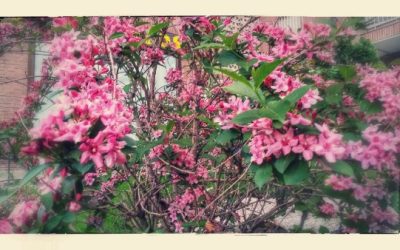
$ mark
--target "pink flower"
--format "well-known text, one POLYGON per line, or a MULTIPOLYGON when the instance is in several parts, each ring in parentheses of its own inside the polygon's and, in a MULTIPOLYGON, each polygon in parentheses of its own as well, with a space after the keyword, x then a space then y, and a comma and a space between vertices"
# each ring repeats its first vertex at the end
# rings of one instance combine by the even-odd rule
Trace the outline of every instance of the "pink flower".
POLYGON ((218 115, 214 120, 214 121, 220 125, 222 129, 229 129, 234 127, 235 126, 233 122, 231 120, 237 115, 248 110, 250 110, 250 101, 248 100, 242 101, 242 99, 234 96, 231 96, 228 101, 229 102, 220 102, 219 107, 220 107, 220 111, 218 115))
POLYGON ((164 53, 161 49, 157 48, 148 47, 144 52, 141 56, 142 63, 145 64, 149 65, 153 63, 162 62, 164 58, 164 53))
POLYGON ((157 130, 153 132, 152 137, 154 138, 158 138, 162 135, 163 131, 164 130, 157 130))
POLYGON ((0 234, 9 234, 13 233, 13 228, 9 221, 5 219, 1 219, 0 222, 0 234))
POLYGON ((61 175, 60 173, 53 177, 52 176, 54 172, 54 169, 48 169, 39 179, 38 190, 42 195, 48 193, 53 193, 53 194, 60 190, 61 188, 62 183, 66 174, 61 175))
POLYGON ((307 22, 308 23, 304 23, 303 26, 302 30, 310 34, 314 37, 327 37, 330 35, 331 29, 329 26, 329 25, 319 23, 307 22))
POLYGON ((316 127, 321 133, 318 138, 318 144, 314 145, 313 149, 316 154, 320 155, 325 157, 328 162, 334 163, 337 159, 341 159, 345 153, 345 148, 342 141, 342 135, 336 133, 330 130, 326 124, 321 125, 315 124, 316 127))
POLYGON ((16 205, 14 209, 11 213, 8 218, 12 221, 15 226, 20 227, 24 225, 29 224, 36 216, 36 214, 39 208, 39 202, 36 200, 32 200, 28 201, 24 201, 16 205))
POLYGON ((78 203, 74 201, 71 201, 68 206, 68 210, 71 212, 77 212, 81 209, 81 205, 78 203))
POLYGON ((301 86, 301 84, 299 80, 291 76, 286 74, 287 73, 280 71, 276 70, 270 74, 269 77, 274 80, 272 84, 271 88, 275 90, 276 93, 283 92, 284 95, 293 91, 301 86))
POLYGON ((97 173, 87 173, 84 177, 84 182, 87 184, 85 185, 92 186, 97 176, 97 173))
POLYGON ((290 120, 290 124, 294 126, 299 124, 302 125, 306 126, 311 125, 311 121, 310 121, 306 119, 300 114, 296 114, 288 112, 287 115, 290 120))
POLYGON ((176 69, 169 69, 165 78, 166 82, 170 84, 175 83, 182 80, 182 72, 180 70, 176 69))
POLYGON ((112 168, 115 164, 123 164, 126 162, 126 158, 124 154, 123 154, 121 150, 125 145, 126 143, 123 141, 117 141, 116 137, 111 135, 109 135, 106 141, 107 141, 104 147, 104 148, 107 152, 104 157, 104 160, 105 164, 108 168, 112 168))
POLYGON ((353 190, 354 188, 353 192, 354 198, 358 200, 363 201, 365 202, 371 191, 370 188, 359 185, 354 185, 353 190))
POLYGON ((57 18, 53 18, 53 26, 56 27, 62 27, 68 25, 70 25, 72 29, 77 29, 78 25, 78 21, 73 17, 55 17, 57 18))
POLYGON ((269 150, 272 154, 279 155, 279 151, 281 150, 284 155, 286 155, 290 153, 292 149, 292 147, 296 146, 298 144, 298 140, 294 135, 293 129, 289 128, 287 132, 284 134, 279 133, 278 131, 274 131, 274 136, 276 140, 274 144, 270 146, 269 150))
POLYGON ((180 146, 176 144, 172 144, 172 147, 175 154, 174 160, 171 161, 172 164, 182 167, 183 166, 185 166, 189 168, 193 168, 195 165, 194 155, 191 153, 189 149, 184 149, 180 147, 180 146))
POLYGON ((228 17, 224 19, 223 24, 224 26, 228 26, 232 21, 232 18, 228 17))
POLYGON ((182 105, 186 103, 188 103, 192 100, 194 100, 202 95, 203 91, 203 88, 195 84, 191 83, 184 85, 180 94, 178 98, 180 104, 182 105))
POLYGON ((263 134, 270 135, 274 132, 272 120, 268 118, 261 118, 252 122, 249 126, 247 127, 252 129, 252 134, 255 135, 262 133, 263 134))
POLYGON ((325 180, 325 185, 331 186, 333 190, 340 191, 348 190, 352 188, 353 186, 353 182, 351 177, 344 177, 335 175, 331 175, 330 177, 325 180))
POLYGON ((334 216, 336 214, 336 210, 333 204, 329 203, 330 202, 326 202, 319 207, 319 208, 321 212, 322 213, 329 216, 334 216))
POLYGON ((312 135, 308 135, 300 134, 298 137, 299 144, 293 147, 292 150, 294 153, 298 153, 298 154, 302 153, 304 159, 308 161, 312 159, 313 157, 313 147, 317 142, 317 137, 312 135))
POLYGON ((101 169, 104 167, 104 163, 102 158, 102 154, 106 153, 109 151, 108 147, 107 147, 103 144, 105 135, 103 133, 99 133, 94 139, 88 139, 80 145, 79 149, 83 152, 82 153, 80 161, 81 165, 86 163, 90 160, 92 160, 96 166, 96 168, 101 169))
POLYGON ((175 230, 175 232, 183 233, 181 232, 183 232, 183 228, 182 223, 183 222, 178 221, 174 222, 175 230))
POLYGON ((372 215, 375 220, 381 223, 386 222, 392 225, 397 225, 399 222, 399 215, 394 209, 390 207, 386 209, 382 209, 377 202, 373 202, 371 205, 372 210, 372 215))
POLYGON ((307 109, 311 108, 311 106, 315 104, 320 100, 322 100, 322 99, 319 95, 318 89, 311 89, 313 90, 309 90, 299 101, 299 102, 302 106, 302 108, 307 109))

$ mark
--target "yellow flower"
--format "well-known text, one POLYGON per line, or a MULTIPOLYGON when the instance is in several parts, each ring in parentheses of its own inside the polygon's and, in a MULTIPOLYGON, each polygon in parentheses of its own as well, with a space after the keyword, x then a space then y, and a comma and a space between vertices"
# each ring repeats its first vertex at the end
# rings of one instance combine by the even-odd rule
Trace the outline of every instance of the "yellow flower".
POLYGON ((174 36, 173 38, 173 42, 175 46, 176 49, 180 49, 181 48, 181 44, 179 40, 179 37, 178 36, 174 36))
POLYGON ((162 49, 163 48, 166 48, 170 42, 171 41, 169 36, 168 35, 164 35, 164 40, 161 44, 162 49))
POLYGON ((164 35, 164 39, 165 43, 170 43, 171 41, 170 36, 168 35, 164 35))
POLYGON ((150 39, 146 39, 145 44, 149 46, 153 44, 152 40, 150 39))

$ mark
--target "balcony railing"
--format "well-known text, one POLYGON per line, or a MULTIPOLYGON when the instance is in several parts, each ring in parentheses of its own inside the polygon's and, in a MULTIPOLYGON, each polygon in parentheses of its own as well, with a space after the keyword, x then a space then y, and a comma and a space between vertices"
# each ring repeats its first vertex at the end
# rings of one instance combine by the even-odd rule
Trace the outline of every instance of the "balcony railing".
POLYGON ((292 29, 293 31, 297 31, 302 26, 303 22, 303 17, 285 16, 278 18, 277 23, 278 26, 292 29))
POLYGON ((392 22, 398 19, 400 20, 400 17, 365 17, 365 19, 367 27, 368 30, 377 28, 378 27, 392 22))

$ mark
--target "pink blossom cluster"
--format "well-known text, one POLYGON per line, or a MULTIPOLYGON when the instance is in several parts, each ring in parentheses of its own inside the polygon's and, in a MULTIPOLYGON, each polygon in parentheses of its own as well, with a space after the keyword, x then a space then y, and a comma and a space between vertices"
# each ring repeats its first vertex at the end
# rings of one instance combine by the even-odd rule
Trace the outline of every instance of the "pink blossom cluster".
MULTIPOLYGON (((300 81, 300 80, 292 76, 291 76, 284 72, 279 70, 275 70, 265 79, 264 84, 266 87, 270 87, 274 92, 279 94, 282 98, 304 85, 300 81)), ((319 95, 318 89, 311 89, 299 100, 298 104, 304 109, 308 109, 322 99, 319 95)))
POLYGON ((113 189, 116 184, 127 179, 128 177, 117 172, 118 171, 114 171, 111 173, 111 177, 108 180, 101 183, 100 192, 98 195, 101 195, 107 192, 108 191, 113 189))
POLYGON ((67 171, 64 167, 60 172, 60 173, 55 174, 55 169, 49 168, 44 171, 44 173, 38 178, 39 180, 38 185, 38 189, 39 193, 43 195, 49 193, 55 194, 57 192, 61 189, 62 183, 64 179, 67 175, 67 171))
POLYGON ((325 215, 330 216, 330 217, 335 215, 336 214, 336 210, 335 206, 332 203, 328 202, 324 202, 323 204, 319 206, 320 212, 325 215))
MULTIPOLYGON (((318 137, 314 135, 304 134, 300 134, 296 135, 292 127, 285 126, 285 132, 278 131, 272 127, 272 121, 266 117, 255 121, 248 127, 252 129, 253 136, 249 144, 253 162, 260 164, 265 160, 271 160, 271 157, 279 158, 283 155, 287 155, 292 152, 302 155, 304 159, 310 161, 313 157, 314 153, 321 156, 325 157, 328 162, 335 162, 345 156, 345 149, 341 135, 334 132, 329 129, 326 124, 321 125, 315 124, 315 125, 321 132, 318 137)), ((297 124, 301 122, 294 120, 293 115, 289 113, 291 117, 291 122, 297 124)), ((308 120, 304 119, 303 124, 310 124, 308 120)))
MULTIPOLYGON (((181 168, 185 170, 193 170, 196 165, 194 157, 190 150, 182 148, 177 144, 171 144, 170 147, 173 153, 172 159, 167 159, 169 164, 173 165, 175 167, 181 168)), ((160 160, 165 158, 163 155, 165 151, 169 146, 164 144, 161 144, 156 146, 150 150, 149 157, 153 162, 153 168, 158 171, 164 175, 167 173, 167 169, 168 165, 165 164, 165 161, 160 160)), ((193 180, 194 178, 208 176, 205 172, 207 170, 200 166, 194 170, 197 170, 186 178, 193 180)), ((180 179, 176 169, 171 169, 171 173, 173 176, 175 182, 179 181, 180 179)), ((197 182, 196 178, 193 182, 197 182)))
POLYGON ((330 186, 331 186, 333 190, 338 191, 351 190, 353 187, 353 181, 351 177, 347 177, 336 175, 332 175, 330 176, 325 181, 325 185, 330 186))
POLYGON ((394 68, 388 71, 382 72, 378 72, 377 70, 370 68, 365 68, 359 67, 358 72, 362 78, 360 82, 360 87, 366 90, 366 99, 371 102, 377 101, 381 103, 383 107, 383 111, 375 115, 372 115, 370 119, 379 121, 380 122, 387 122, 398 123, 400 115, 400 67, 394 68))
POLYGON ((219 110, 218 116, 213 120, 220 125, 222 129, 228 129, 233 128, 236 126, 232 121, 233 118, 239 114, 246 111, 250 110, 250 101, 246 99, 244 102, 241 98, 234 96, 230 96, 227 103, 222 101, 219 104, 219 110))
POLYGON ((96 170, 101 172, 105 170, 105 166, 111 168, 116 164, 125 164, 125 156, 121 151, 125 144, 121 139, 130 132, 130 125, 132 118, 132 114, 129 109, 124 106, 123 102, 124 94, 114 80, 106 75, 109 71, 104 66, 104 61, 95 58, 101 52, 105 52, 103 43, 90 36, 85 39, 78 39, 78 32, 68 32, 55 38, 51 47, 51 60, 55 75, 58 79, 58 84, 63 90, 62 96, 57 101, 59 110, 45 118, 38 127, 31 130, 32 143, 24 149, 26 153, 37 154, 44 148, 50 149, 61 142, 71 142, 78 144, 78 148, 82 152, 80 160, 82 164, 92 161, 96 165, 96 170), (91 129, 100 122, 104 128, 95 135, 90 135, 91 129))
POLYGON ((326 124, 318 125, 320 124, 315 124, 316 128, 320 131, 318 138, 318 143, 314 147, 314 151, 317 155, 324 156, 327 161, 331 163, 335 162, 339 159, 343 159, 346 155, 346 150, 345 145, 342 139, 343 137, 341 134, 337 133, 329 128, 326 124))
POLYGON ((378 126, 372 125, 365 129, 362 134, 363 140, 365 142, 359 141, 354 142, 352 141, 348 143, 348 150, 350 153, 350 157, 360 162, 363 169, 367 169, 372 168, 380 171, 384 170, 388 170, 392 172, 396 180, 400 180, 398 175, 399 173, 397 162, 397 157, 400 152, 400 142, 399 129, 394 132, 383 132, 378 130, 378 126))
MULTIPOLYGON (((399 214, 391 207, 382 207, 378 201, 373 201, 365 205, 366 206, 354 211, 346 216, 347 219, 353 222, 357 222, 362 221, 366 222, 368 225, 368 232, 372 233, 393 232, 391 228, 398 226, 399 222, 399 214)), ((357 229, 352 229, 347 228, 345 232, 352 233, 357 232, 357 229)))
POLYGON ((126 43, 134 43, 142 41, 140 34, 148 29, 149 25, 145 24, 140 26, 134 26, 134 19, 126 17, 122 18, 117 17, 113 16, 109 16, 104 18, 104 31, 106 36, 111 37, 115 34, 122 33, 122 36, 111 39, 109 39, 108 44, 113 54, 113 55, 117 55, 122 49, 122 45, 126 43))
POLYGON ((181 70, 177 69, 169 69, 165 78, 166 82, 170 84, 176 83, 177 82, 182 81, 182 74, 181 70))
POLYGON ((201 185, 199 185, 199 180, 208 180, 208 170, 205 166, 207 161, 204 159, 200 159, 197 165, 193 155, 189 149, 185 149, 176 144, 170 145, 173 155, 169 160, 165 154, 165 151, 169 146, 161 144, 151 149, 149 156, 152 162, 153 169, 158 173, 165 175, 168 173, 172 176, 172 181, 175 185, 186 181, 191 186, 198 186, 194 188, 187 188, 187 185, 183 185, 185 190, 182 195, 175 196, 168 209, 170 221, 174 224, 175 231, 180 232, 183 230, 182 223, 182 218, 191 219, 196 215, 195 211, 192 207, 193 203, 201 196, 205 193, 201 185))
POLYGON ((16 205, 11 213, 8 218, 17 228, 21 228, 22 226, 27 225, 33 221, 36 217, 40 204, 39 201, 35 200, 26 200, 28 201, 23 201, 16 205))
POLYGON ((178 100, 181 105, 188 103, 192 107, 196 105, 194 102, 203 94, 203 89, 202 87, 197 85, 194 83, 187 83, 182 86, 180 95, 179 96, 178 100))
POLYGON ((16 34, 19 31, 17 27, 14 25, 10 23, 6 22, 0 22, 0 46, 8 45, 8 44, 10 41, 12 36, 16 34))
POLYGON ((75 31, 78 27, 78 22, 76 18, 72 17, 55 17, 57 18, 53 18, 53 27, 66 27, 68 25, 73 29, 75 29, 75 31))
POLYGON ((203 189, 198 187, 193 189, 189 188, 185 190, 185 192, 181 195, 176 196, 173 201, 170 205, 168 209, 170 221, 174 224, 175 230, 177 232, 183 232, 182 221, 183 218, 188 219, 193 219, 197 214, 201 214, 201 211, 197 211, 191 206, 195 202, 201 197, 204 196, 205 192, 203 189))
POLYGON ((284 28, 276 26, 272 24, 261 22, 256 22, 249 32, 245 32, 239 36, 239 40, 247 43, 246 48, 244 51, 249 60, 256 59, 260 62, 264 61, 269 62, 274 61, 275 59, 287 57, 304 53, 310 60, 314 56, 321 60, 329 63, 333 63, 333 43, 329 42, 325 42, 324 46, 313 46, 318 44, 315 40, 327 38, 329 35, 331 30, 329 26, 324 24, 305 23, 299 32, 294 32, 284 28), (263 36, 274 43, 270 48, 266 45, 261 46, 262 42, 260 40, 255 34, 263 36))
POLYGON ((142 51, 141 56, 141 60, 143 64, 148 65, 155 63, 163 62, 164 58, 164 51, 158 48, 148 47, 146 49, 142 51))
POLYGON ((9 234, 13 233, 13 227, 10 222, 6 219, 0 219, 0 234, 9 234))

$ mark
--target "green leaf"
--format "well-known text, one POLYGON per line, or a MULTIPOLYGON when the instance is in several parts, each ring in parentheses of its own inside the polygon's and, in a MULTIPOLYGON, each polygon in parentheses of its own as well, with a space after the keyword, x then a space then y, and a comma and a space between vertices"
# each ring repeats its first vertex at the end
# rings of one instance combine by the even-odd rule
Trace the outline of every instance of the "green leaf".
POLYGON ((137 48, 141 46, 145 41, 146 40, 142 40, 139 42, 130 42, 125 44, 125 46, 131 46, 137 48))
POLYGON ((396 210, 399 214, 400 212, 400 205, 399 200, 400 192, 398 191, 394 192, 391 195, 390 202, 391 200, 391 207, 396 210))
POLYGON ((354 177, 355 177, 354 172, 352 166, 347 163, 348 162, 342 161, 338 161, 332 165, 332 169, 336 172, 347 176, 354 177))
POLYGON ((325 99, 328 104, 338 104, 341 102, 342 98, 342 94, 344 85, 340 83, 339 84, 335 84, 330 86, 326 89, 326 95, 325 99))
POLYGON ((177 144, 184 148, 188 148, 192 146, 193 145, 192 138, 188 136, 183 136, 183 137, 177 140, 172 140, 172 142, 177 144))
POLYGON ((70 176, 66 177, 62 184, 62 193, 65 194, 69 194, 74 190, 75 186, 76 178, 73 176, 70 176))
POLYGON ((217 61, 219 62, 221 66, 227 66, 233 64, 237 64, 239 65, 245 62, 246 62, 245 59, 235 52, 230 50, 224 50, 220 52, 217 57, 217 61))
POLYGON ((125 93, 128 93, 130 90, 132 86, 132 84, 128 84, 124 86, 123 89, 125 93))
POLYGON ((83 210, 76 214, 76 218, 71 228, 72 228, 73 232, 78 233, 88 233, 87 229, 88 225, 87 220, 88 222, 88 216, 89 218, 90 214, 87 210, 83 210))
POLYGON ((272 179, 273 176, 272 171, 272 166, 269 164, 264 164, 264 165, 257 167, 257 169, 255 171, 254 181, 256 186, 260 189, 268 182, 272 179))
POLYGON ((133 138, 129 136, 125 136, 123 139, 126 143, 127 146, 132 147, 137 145, 137 141, 133 139, 133 138))
POLYGON ((319 233, 323 234, 328 233, 330 233, 329 229, 323 226, 320 226, 319 231, 319 233))
POLYGON ((347 132, 343 132, 343 138, 347 141, 357 141, 362 139, 362 137, 359 133, 347 132))
POLYGON ((124 34, 123 32, 117 32, 113 34, 109 37, 110 40, 119 38, 125 35, 124 34))
POLYGON ((70 212, 66 212, 63 217, 62 221, 65 223, 70 224, 74 222, 76 218, 76 214, 70 212))
POLYGON ((299 164, 294 164, 292 163, 283 175, 283 179, 285 184, 288 185, 296 185, 301 183, 306 179, 308 178, 310 174, 309 169, 306 162, 302 161, 301 161, 297 163, 299 164))
POLYGON ((170 133, 175 125, 175 122, 172 120, 168 121, 168 122, 165 128, 165 133, 168 134, 170 133))
POLYGON ((295 90, 288 95, 282 100, 284 100, 288 101, 292 106, 296 104, 298 101, 299 100, 310 90, 310 86, 306 86, 308 85, 304 86, 303 86, 295 90))
POLYGON ((265 108, 257 109, 250 110, 239 114, 231 120, 235 123, 241 125, 245 125, 257 119, 266 117, 280 122, 283 123, 289 106, 290 106, 288 102, 284 101, 282 102, 280 101, 276 103, 274 102, 270 102, 265 108))
POLYGON ((49 233, 53 231, 53 230, 57 228, 57 227, 61 222, 63 218, 63 215, 57 215, 52 217, 51 217, 47 222, 45 226, 45 231, 49 233))
POLYGON ((250 123, 253 121, 266 116, 265 114, 265 110, 259 109, 256 109, 247 111, 244 112, 239 114, 231 120, 235 123, 241 125, 245 125, 250 123))
POLYGON ((280 121, 278 121, 274 120, 273 123, 273 127, 277 129, 281 129, 283 127, 283 123, 280 121))
POLYGON ((160 23, 155 25, 150 28, 148 32, 148 36, 152 36, 160 31, 165 28, 169 26, 169 23, 167 22, 163 23, 160 23))
POLYGON ((381 112, 383 109, 380 103, 376 101, 377 102, 372 102, 372 103, 366 100, 362 100, 358 101, 358 102, 361 111, 367 114, 373 114, 381 112))
POLYGON ((354 197, 354 196, 351 191, 346 190, 344 191, 336 191, 331 188, 332 187, 326 186, 322 188, 322 191, 331 198, 340 199, 346 202, 356 206, 358 207, 362 207, 365 206, 365 203, 357 200, 354 197))
POLYGON ((287 112, 290 110, 291 106, 290 102, 289 102, 286 100, 282 100, 278 101, 272 101, 267 104, 266 109, 270 111, 269 112, 273 113, 268 117, 274 120, 277 120, 283 123, 285 119, 287 112))
POLYGON ((41 201, 44 206, 45 206, 46 210, 51 210, 53 205, 53 194, 50 192, 41 196, 41 201))
POLYGON ((223 41, 224 44, 228 47, 232 49, 234 49, 236 46, 236 41, 239 35, 239 32, 234 33, 232 36, 230 36, 222 37, 223 41))
POLYGON ((244 83, 239 81, 235 81, 237 82, 234 82, 230 85, 223 88, 226 92, 237 95, 252 98, 250 99, 256 100, 260 102, 264 102, 265 98, 264 99, 260 90, 257 92, 251 87, 244 83))
POLYGON ((281 157, 277 160, 275 161, 274 166, 277 171, 282 174, 284 174, 285 171, 290 164, 295 158, 296 157, 292 154, 289 155, 281 157))
POLYGON ((46 164, 41 164, 33 168, 28 172, 17 186, 13 187, 9 193, 0 197, 0 204, 5 201, 13 195, 21 188, 28 183, 34 178, 41 173, 47 168, 49 167, 49 164, 45 163, 46 164))
POLYGON ((218 127, 219 125, 204 115, 202 115, 204 114, 200 115, 196 118, 199 120, 206 123, 209 127, 214 128, 218 127))
POLYGON ((58 89, 60 90, 56 90, 52 92, 48 95, 47 96, 48 99, 51 99, 55 96, 63 92, 65 90, 61 89, 58 89))
POLYGON ((221 68, 215 68, 213 69, 224 74, 228 76, 232 79, 240 82, 243 83, 251 89, 252 89, 252 83, 247 79, 243 76, 239 74, 236 72, 221 68))
POLYGON ((240 134, 238 131, 234 130, 224 130, 215 138, 216 142, 222 145, 226 144, 232 141, 237 138, 240 134))
POLYGON ((346 81, 350 81, 356 75, 356 71, 354 66, 348 65, 342 65, 338 66, 339 73, 343 78, 346 81))
POLYGON ((71 167, 77 171, 81 174, 83 175, 84 174, 91 170, 94 164, 91 162, 87 164, 81 164, 78 162, 71 164, 71 167))
POLYGON ((269 63, 264 62, 260 64, 260 65, 255 71, 253 75, 253 78, 255 83, 255 87, 258 88, 261 86, 264 80, 270 73, 276 69, 276 67, 280 65, 283 60, 279 59, 273 62, 269 63))
POLYGON ((192 49, 195 49, 193 50, 206 49, 226 49, 228 48, 224 45, 219 43, 203 43, 198 46, 192 49))

